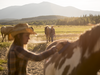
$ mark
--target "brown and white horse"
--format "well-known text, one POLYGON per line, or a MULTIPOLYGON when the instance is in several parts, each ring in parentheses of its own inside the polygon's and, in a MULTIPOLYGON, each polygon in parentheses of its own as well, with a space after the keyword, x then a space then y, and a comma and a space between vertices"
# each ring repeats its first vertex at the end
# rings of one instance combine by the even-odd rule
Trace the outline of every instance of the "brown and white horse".
MULTIPOLYGON (((92 29, 87 31, 80 36, 79 39, 73 42, 67 42, 67 44, 63 46, 65 48, 61 49, 61 51, 56 53, 50 57, 45 61, 44 75, 97 75, 98 70, 99 72, 100 66, 100 25, 93 27, 92 29)), ((51 47, 52 46, 56 45, 57 43, 61 41, 66 42, 66 40, 60 40, 56 41, 50 44, 47 48, 47 49, 51 47)))

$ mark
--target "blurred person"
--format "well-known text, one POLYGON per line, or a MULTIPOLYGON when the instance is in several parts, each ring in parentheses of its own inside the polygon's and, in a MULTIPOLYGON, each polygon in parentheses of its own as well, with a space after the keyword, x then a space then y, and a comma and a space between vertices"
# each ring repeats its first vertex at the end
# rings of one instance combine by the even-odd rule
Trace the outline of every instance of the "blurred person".
POLYGON ((51 28, 47 25, 46 25, 44 30, 45 32, 46 39, 47 43, 50 42, 50 36, 51 28))
POLYGON ((54 40, 55 32, 55 30, 52 24, 51 29, 50 35, 51 39, 52 43, 54 40))
POLYGON ((62 46, 62 43, 57 44, 57 45, 52 47, 52 48, 45 50, 45 51, 38 54, 35 53, 27 50, 26 46, 28 42, 28 41, 30 38, 30 34, 37 34, 33 31, 35 30, 31 27, 29 27, 29 25, 27 23, 23 24, 25 23, 22 23, 15 25, 12 30, 9 34, 8 36, 8 40, 13 40, 13 42, 8 52, 7 58, 8 58, 7 64, 8 66, 8 75, 29 75, 31 74, 27 74, 26 71, 27 64, 28 60, 36 61, 40 61, 47 58, 48 57, 54 54, 54 53, 59 51, 60 50, 59 47, 62 46))

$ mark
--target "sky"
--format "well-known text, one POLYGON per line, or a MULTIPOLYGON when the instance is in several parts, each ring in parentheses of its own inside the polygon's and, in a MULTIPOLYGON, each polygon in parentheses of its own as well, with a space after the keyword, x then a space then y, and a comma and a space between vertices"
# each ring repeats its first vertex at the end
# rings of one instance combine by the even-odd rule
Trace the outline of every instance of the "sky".
POLYGON ((100 11, 100 0, 0 0, 0 10, 10 6, 21 6, 27 4, 34 3, 38 3, 36 4, 43 2, 49 2, 54 4, 59 5, 63 7, 72 6, 82 10, 89 10, 96 11, 100 11))

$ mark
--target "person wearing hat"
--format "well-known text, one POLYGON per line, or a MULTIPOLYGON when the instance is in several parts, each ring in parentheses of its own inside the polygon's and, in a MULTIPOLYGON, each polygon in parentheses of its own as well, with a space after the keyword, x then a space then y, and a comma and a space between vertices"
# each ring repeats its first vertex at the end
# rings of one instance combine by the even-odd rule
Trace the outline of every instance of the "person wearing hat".
POLYGON ((36 61, 40 61, 47 58, 48 57, 54 54, 54 53, 59 51, 63 45, 61 45, 65 43, 59 43, 55 46, 54 46, 48 50, 46 50, 43 52, 39 54, 37 54, 33 52, 28 51, 25 46, 30 38, 29 39, 30 34, 37 34, 33 31, 35 30, 31 27, 29 27, 29 25, 27 23, 23 24, 25 23, 21 23, 16 25, 15 25, 11 31, 8 36, 8 40, 13 40, 13 42, 8 52, 7 58, 8 58, 7 64, 8 66, 8 75, 29 75, 26 73, 26 69, 28 60, 36 61))

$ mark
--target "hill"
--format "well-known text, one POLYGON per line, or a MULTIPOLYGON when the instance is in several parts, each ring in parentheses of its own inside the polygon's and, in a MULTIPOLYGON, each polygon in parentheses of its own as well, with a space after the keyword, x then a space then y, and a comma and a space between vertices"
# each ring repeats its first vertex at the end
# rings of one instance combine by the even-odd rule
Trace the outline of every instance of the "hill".
POLYGON ((21 23, 26 23, 27 21, 27 23, 35 21, 42 21, 46 20, 44 21, 51 20, 55 20, 67 18, 65 16, 53 15, 49 15, 47 16, 41 16, 29 18, 15 19, 6 19, 0 20, 0 24, 4 25, 3 24, 5 25, 8 24, 6 25, 13 24, 11 25, 21 23))
POLYGON ((46 2, 42 2, 38 4, 32 3, 33 4, 28 4, 21 6, 11 6, 0 10, 0 19, 10 19, 8 18, 13 19, 18 19, 27 18, 41 16, 53 15, 57 15, 69 17, 79 17, 85 15, 89 16, 88 15, 90 14, 95 15, 100 15, 100 12, 98 11, 87 11, 75 8, 76 7, 67 6, 69 7, 63 7, 52 3, 46 2))

